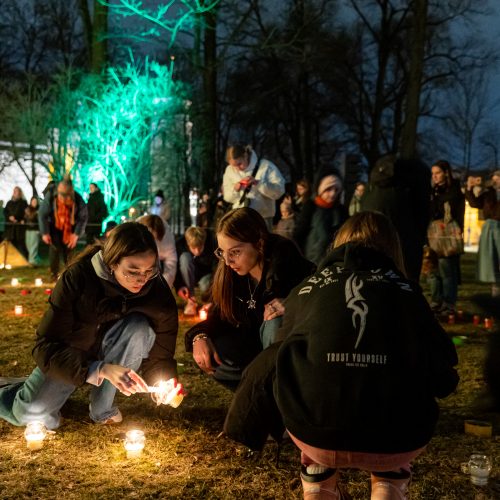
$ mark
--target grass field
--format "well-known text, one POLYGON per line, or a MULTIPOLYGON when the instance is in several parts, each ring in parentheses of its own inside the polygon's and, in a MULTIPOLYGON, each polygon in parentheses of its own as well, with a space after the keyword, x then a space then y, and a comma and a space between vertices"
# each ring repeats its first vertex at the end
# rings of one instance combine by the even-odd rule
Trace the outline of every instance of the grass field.
MULTIPOLYGON (((223 438, 218 438, 231 394, 198 371, 189 355, 184 352, 182 334, 193 322, 181 316, 177 360, 181 363, 181 378, 189 393, 179 408, 157 407, 146 394, 127 398, 118 395, 118 404, 124 416, 123 424, 102 427, 92 424, 88 416, 87 388, 78 389, 63 409, 64 425, 48 438, 42 451, 31 452, 26 449, 22 430, 0 420, 0 499, 118 499, 129 498, 152 499, 172 498, 223 499, 250 499, 259 498, 300 499, 299 454, 292 444, 284 444, 277 464, 277 444, 269 443, 262 454, 249 454, 245 448, 223 438), (129 428, 143 428, 147 439, 143 457, 127 461, 123 447, 124 434, 129 428)), ((487 299, 488 287, 473 282, 475 256, 467 254, 462 261, 463 280, 458 308, 464 311, 464 319, 453 325, 444 325, 449 334, 457 337, 461 380, 457 392, 441 403, 441 415, 436 434, 425 453, 414 463, 414 478, 411 488, 412 499, 500 499, 500 414, 476 412, 470 404, 484 387, 482 371, 485 348, 491 331, 471 323, 472 316, 495 313, 487 299), (475 451, 485 452, 493 459, 494 465, 489 485, 483 488, 472 486, 467 475, 461 471, 461 465, 475 451), (492 438, 482 438, 464 434, 464 420, 473 418, 492 422, 494 434, 492 438)), ((35 276, 48 280, 47 269, 0 270, 0 376, 23 376, 29 374, 34 365, 31 355, 36 327, 46 307, 45 285, 39 289, 33 286, 35 276), (13 311, 16 304, 23 305, 24 315, 15 316, 13 311), (9 285, 13 277, 19 278, 21 284, 17 288, 9 285), (32 292, 22 296, 21 290, 32 292)), ((355 499, 369 499, 368 473, 346 470, 342 479, 355 499)))

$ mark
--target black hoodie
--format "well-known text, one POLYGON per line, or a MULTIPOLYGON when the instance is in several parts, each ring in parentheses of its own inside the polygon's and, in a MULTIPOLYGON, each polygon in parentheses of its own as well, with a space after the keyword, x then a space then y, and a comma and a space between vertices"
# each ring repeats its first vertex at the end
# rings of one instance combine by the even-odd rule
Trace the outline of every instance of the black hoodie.
POLYGON ((294 436, 310 445, 326 449, 378 453, 397 453, 415 450, 427 444, 431 437, 438 417, 438 407, 434 397, 445 397, 454 390, 458 382, 458 375, 454 367, 458 361, 454 346, 434 317, 418 285, 403 278, 390 259, 370 248, 347 244, 336 249, 324 260, 315 274, 298 285, 289 295, 282 331, 286 337, 278 353, 275 395, 286 426, 294 436))

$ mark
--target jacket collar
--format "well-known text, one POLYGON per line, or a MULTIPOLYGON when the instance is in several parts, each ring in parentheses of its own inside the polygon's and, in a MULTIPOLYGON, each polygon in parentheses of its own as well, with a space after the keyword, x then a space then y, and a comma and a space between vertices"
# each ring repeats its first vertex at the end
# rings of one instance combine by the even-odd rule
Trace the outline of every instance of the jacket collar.
POLYGON ((336 265, 354 271, 364 271, 379 268, 397 270, 393 261, 386 255, 372 248, 354 243, 348 243, 331 250, 323 260, 318 267, 318 272, 329 266, 336 265))
POLYGON ((110 295, 122 295, 138 297, 145 295, 148 292, 152 285, 152 280, 147 282, 138 293, 133 293, 121 286, 108 266, 104 263, 101 250, 92 256, 91 261, 92 266, 96 274, 104 283, 106 290, 111 291, 110 295))

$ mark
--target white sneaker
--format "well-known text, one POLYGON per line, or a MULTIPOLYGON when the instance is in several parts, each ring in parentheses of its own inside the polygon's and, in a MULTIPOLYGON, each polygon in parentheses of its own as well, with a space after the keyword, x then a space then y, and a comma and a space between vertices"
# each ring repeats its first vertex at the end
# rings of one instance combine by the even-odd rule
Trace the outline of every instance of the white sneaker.
POLYGON ((197 313, 197 304, 195 300, 191 298, 189 298, 184 308, 184 315, 187 316, 195 316, 197 313))

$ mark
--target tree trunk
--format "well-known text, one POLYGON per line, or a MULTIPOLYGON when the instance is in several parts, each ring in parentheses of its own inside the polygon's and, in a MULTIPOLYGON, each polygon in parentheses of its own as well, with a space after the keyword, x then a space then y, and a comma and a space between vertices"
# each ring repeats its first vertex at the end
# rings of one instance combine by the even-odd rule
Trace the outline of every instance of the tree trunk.
POLYGON ((108 29, 108 7, 101 4, 98 0, 94 0, 94 20, 92 32, 91 59, 91 72, 96 73, 100 73, 105 67, 107 63, 107 41, 106 37, 108 29))
POLYGON ((203 84, 202 125, 203 129, 201 132, 202 136, 201 167, 201 188, 203 192, 213 186, 213 179, 217 177, 217 160, 216 147, 217 125, 217 108, 216 104, 217 96, 217 62, 216 58, 217 54, 216 39, 216 7, 210 11, 204 14, 204 37, 203 41, 204 49, 203 84))
POLYGON ((413 36, 406 100, 405 119, 401 136, 400 151, 401 157, 406 159, 415 157, 416 153, 417 134, 418 120, 420 112, 420 98, 425 52, 428 0, 415 0, 414 4, 413 21, 413 36))

